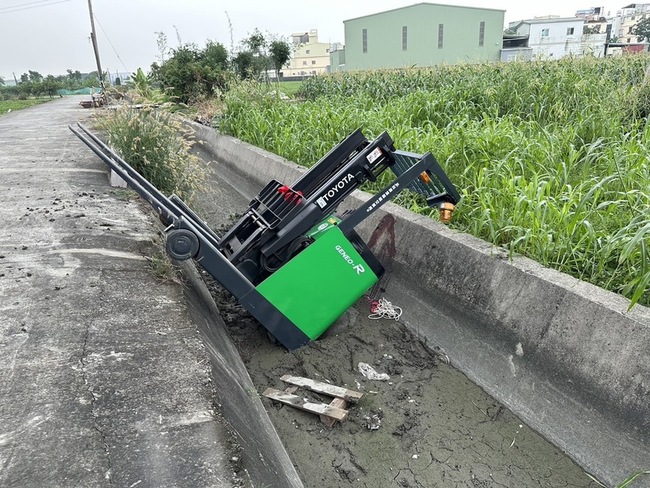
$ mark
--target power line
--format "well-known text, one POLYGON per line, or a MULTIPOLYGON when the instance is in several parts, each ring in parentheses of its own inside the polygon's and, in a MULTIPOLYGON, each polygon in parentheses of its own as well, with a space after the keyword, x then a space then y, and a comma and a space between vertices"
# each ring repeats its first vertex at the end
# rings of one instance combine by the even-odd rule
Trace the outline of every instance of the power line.
POLYGON ((30 5, 42 3, 46 3, 51 1, 53 0, 38 0, 36 1, 23 3, 21 4, 12 5, 8 6, 0 7, 0 10, 5 10, 9 9, 18 8, 30 5))
POLYGON ((52 5, 68 2, 71 0, 59 0, 55 1, 45 0, 41 0, 41 1, 25 3, 21 5, 15 5, 11 7, 0 7, 0 14, 16 12, 26 10, 44 7, 52 5), (37 3, 43 3, 42 5, 32 5, 37 3), (43 2, 48 2, 44 4, 43 2), (33 6, 26 6, 31 5, 33 6))
POLYGON ((124 63, 116 50, 107 34, 98 18, 97 18, 96 14, 92 13, 95 19, 99 25, 109 44, 113 50, 118 59, 126 71, 130 71, 129 70, 124 63))

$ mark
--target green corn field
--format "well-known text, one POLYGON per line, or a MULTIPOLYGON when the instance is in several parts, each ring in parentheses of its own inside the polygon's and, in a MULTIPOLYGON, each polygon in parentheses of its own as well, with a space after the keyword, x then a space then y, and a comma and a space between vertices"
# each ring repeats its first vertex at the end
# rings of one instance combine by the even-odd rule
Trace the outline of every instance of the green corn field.
MULTIPOLYGON (((451 226, 562 272, 629 297, 632 304, 650 305, 650 123, 650 57, 641 56, 600 59, 572 59, 548 62, 445 66, 435 68, 337 74, 313 78, 303 83, 298 99, 286 102, 251 84, 231 91, 226 98, 226 114, 220 123, 222 131, 309 167, 353 129, 361 128, 369 139, 387 129, 399 149, 420 153, 429 151, 437 158, 463 197, 451 226)), ((412 210, 436 218, 438 212, 428 208, 416 195, 399 195, 398 203, 412 210)))

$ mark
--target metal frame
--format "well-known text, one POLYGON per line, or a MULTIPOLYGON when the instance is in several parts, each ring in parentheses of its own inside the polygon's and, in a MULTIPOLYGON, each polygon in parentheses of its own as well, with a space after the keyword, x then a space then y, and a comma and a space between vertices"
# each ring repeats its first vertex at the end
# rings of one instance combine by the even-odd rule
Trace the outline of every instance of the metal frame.
POLYGON ((366 181, 375 181, 386 169, 391 168, 397 177, 392 183, 342 220, 338 225, 346 238, 364 248, 367 258, 379 270, 380 264, 354 231, 354 227, 392 198, 407 188, 424 194, 431 205, 445 201, 456 204, 461 198, 431 153, 421 156, 395 150, 390 136, 385 132, 373 141, 368 141, 359 129, 344 139, 290 187, 275 181, 270 182, 251 203, 247 211, 230 230, 221 238, 176 195, 165 196, 87 128, 79 123, 68 128, 78 137, 132 188, 154 208, 166 226, 166 251, 176 260, 193 259, 230 292, 278 341, 291 350, 307 344, 310 339, 258 291, 255 286, 275 271, 264 265, 267 259, 276 258, 281 266, 309 244, 308 231, 335 212, 339 204, 353 191, 366 181), (422 173, 429 175, 427 183, 415 183, 422 173))

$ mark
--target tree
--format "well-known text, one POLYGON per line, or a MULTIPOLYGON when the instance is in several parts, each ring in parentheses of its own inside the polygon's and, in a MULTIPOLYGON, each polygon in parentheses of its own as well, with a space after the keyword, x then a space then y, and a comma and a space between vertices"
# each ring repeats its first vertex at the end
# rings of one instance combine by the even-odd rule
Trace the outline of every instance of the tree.
POLYGON ((271 66, 271 61, 267 52, 268 42, 265 36, 257 28, 248 37, 241 41, 239 51, 233 60, 237 72, 242 79, 252 78, 250 79, 260 80, 262 73, 265 73, 271 66))
POLYGON ((252 76, 254 59, 252 52, 248 51, 240 51, 233 59, 233 64, 236 72, 240 79, 246 79, 252 76))
POLYGON ((275 39, 271 42, 269 46, 269 54, 275 70, 276 74, 276 78, 279 82, 279 73, 283 66, 288 62, 291 57, 291 48, 288 43, 282 40, 275 39))
POLYGON ((5 83, 3 78, 1 76, 0 78, 0 86, 3 86, 5 83))
POLYGON ((650 40, 650 18, 640 20, 637 24, 635 24, 632 28, 630 32, 637 37, 637 42, 642 42, 646 40, 646 39, 650 40))
POLYGON ((226 69, 228 60, 228 53, 225 47, 221 44, 209 40, 200 55, 200 59, 207 65, 219 70, 223 70, 226 69))
POLYGON ((258 56, 262 54, 262 50, 267 44, 266 40, 263 34, 257 29, 255 29, 252 34, 250 34, 248 38, 244 39, 243 43, 253 54, 258 56))
POLYGON ((51 99, 60 88, 62 88, 62 83, 58 82, 53 75, 48 75, 41 83, 41 92, 47 94, 51 99))
POLYGON ((228 51, 219 43, 208 41, 205 48, 199 49, 195 44, 186 44, 170 51, 170 57, 160 65, 153 63, 151 69, 151 80, 161 83, 166 91, 184 103, 191 102, 206 96, 211 96, 226 88, 226 73, 228 58, 228 51))
POLYGON ((42 81, 43 79, 43 75, 36 71, 29 70, 28 72, 29 74, 29 80, 37 83, 42 81))

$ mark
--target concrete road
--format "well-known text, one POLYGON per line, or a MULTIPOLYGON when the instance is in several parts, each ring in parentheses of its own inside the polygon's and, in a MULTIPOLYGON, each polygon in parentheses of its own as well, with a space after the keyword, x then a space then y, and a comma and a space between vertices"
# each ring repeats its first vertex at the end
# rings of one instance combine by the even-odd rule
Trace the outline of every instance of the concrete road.
POLYGON ((162 281, 151 269, 149 259, 161 250, 155 221, 138 200, 108 187, 105 167, 67 128, 67 124, 89 119, 91 112, 78 106, 79 98, 70 97, 0 116, 0 346, 0 487, 98 487, 247 486, 249 481, 239 480, 231 463, 233 454, 230 435, 213 404, 209 363, 178 283, 162 281))

